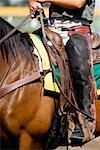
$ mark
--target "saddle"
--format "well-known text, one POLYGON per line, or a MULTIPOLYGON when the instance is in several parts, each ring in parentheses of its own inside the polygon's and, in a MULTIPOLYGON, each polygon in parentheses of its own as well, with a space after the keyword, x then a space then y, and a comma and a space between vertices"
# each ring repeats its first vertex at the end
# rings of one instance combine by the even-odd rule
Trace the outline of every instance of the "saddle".
POLYGON ((96 33, 92 33, 91 37, 92 43, 92 48, 93 52, 92 50, 93 58, 93 62, 94 64, 99 63, 100 63, 100 35, 96 33))
MULTIPOLYGON (((80 110, 78 108, 75 95, 73 83, 74 83, 73 80, 70 68, 70 62, 69 60, 63 44, 62 39, 60 35, 52 31, 47 27, 45 27, 46 41, 46 43, 44 43, 49 54, 50 58, 52 61, 56 61, 60 70, 60 79, 61 83, 60 85, 57 83, 61 93, 60 95, 60 99, 58 102, 58 106, 55 110, 55 113, 52 121, 51 126, 48 133, 48 139, 46 145, 46 149, 50 148, 53 149, 57 147, 59 145, 65 145, 67 141, 67 144, 70 144, 74 138, 78 143, 77 138, 80 142, 80 143, 86 139, 89 135, 87 126, 85 118, 86 115, 88 118, 88 115, 87 115, 80 110)), ((52 71, 54 71, 54 68, 52 68, 52 71)), ((56 80, 55 78, 54 76, 54 80, 56 80)))
POLYGON ((91 36, 92 44, 92 48, 95 49, 99 46, 100 46, 100 35, 96 33, 92 33, 91 36))
MULTIPOLYGON (((56 64, 57 63, 60 70, 60 82, 61 82, 59 86, 58 84, 59 89, 61 87, 60 91, 64 91, 63 92, 67 94, 68 98, 68 101, 72 102, 71 101, 71 97, 68 95, 75 95, 71 93, 73 93, 72 77, 70 76, 69 63, 68 57, 66 52, 65 51, 64 45, 61 37, 59 34, 54 32, 47 27, 46 26, 45 30, 48 42, 47 40, 47 49, 49 49, 50 54, 53 59, 54 63, 56 60, 56 64), (70 90, 71 88, 72 90, 72 91, 70 90)), ((62 96, 62 92, 61 92, 60 101, 60 108, 63 113, 64 109, 64 105, 66 105, 66 101, 63 95, 62 96)), ((74 96, 73 99, 75 99, 74 96)))

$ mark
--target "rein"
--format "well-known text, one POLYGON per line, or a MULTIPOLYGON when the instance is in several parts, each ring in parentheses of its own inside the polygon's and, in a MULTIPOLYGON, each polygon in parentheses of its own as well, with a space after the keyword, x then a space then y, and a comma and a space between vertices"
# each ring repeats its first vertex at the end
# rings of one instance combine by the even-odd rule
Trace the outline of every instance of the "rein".
POLYGON ((32 14, 35 14, 35 10, 33 10, 29 15, 24 18, 20 24, 19 24, 12 30, 8 33, 1 39, 0 40, 0 44, 1 44, 7 39, 14 33, 15 33, 15 31, 19 29, 29 22, 32 14))
MULTIPOLYGON (((54 74, 55 68, 51 66, 52 71, 53 73, 53 77, 56 82, 61 93, 65 99, 76 111, 80 112, 87 117, 93 120, 95 119, 93 118, 89 115, 84 112, 78 108, 78 106, 75 100, 75 96, 73 92, 73 87, 71 82, 71 78, 69 75, 69 80, 71 88, 69 89, 72 90, 72 96, 75 104, 74 104, 69 100, 71 100, 71 96, 69 99, 69 96, 66 95, 63 87, 64 85, 61 86, 57 80, 54 74)), ((43 41, 45 46, 48 53, 49 59, 53 61, 52 58, 51 54, 50 56, 50 51, 52 50, 48 44, 47 45, 48 39, 47 41, 48 35, 46 35, 46 32, 44 26, 43 15, 41 10, 40 12, 40 19, 42 31, 43 35, 44 41, 43 41)), ((56 54, 58 51, 58 55, 60 55, 61 56, 59 51, 58 50, 55 46, 56 45, 53 45, 55 50, 56 50, 56 54)), ((58 60, 57 58, 58 64, 59 64, 61 65, 60 69, 63 70, 62 65, 59 61, 61 59, 58 60)), ((53 41, 50 42, 53 44, 53 41)), ((65 113, 67 112, 62 112, 65 113)), ((66 60, 68 60, 67 58, 66 60)), ((61 82, 63 82, 62 80, 61 82)), ((69 92, 71 92, 70 90, 69 92)))
MULTIPOLYGON (((28 84, 35 81, 39 79, 42 79, 43 78, 41 74, 37 72, 34 75, 28 76, 24 78, 14 82, 9 85, 7 85, 7 86, 0 89, 0 98, 1 98, 12 91, 18 88, 28 84)), ((87 117, 93 120, 95 119, 93 118, 84 112, 79 109, 76 104, 74 104, 70 101, 68 96, 65 94, 64 90, 60 85, 56 79, 54 75, 54 69, 56 69, 51 66, 54 78, 54 79, 56 82, 59 88, 59 89, 61 92, 66 101, 75 109, 83 114, 87 117)), ((35 13, 35 10, 33 10, 23 21, 12 30, 0 40, 0 44, 1 44, 8 38, 17 30, 26 24, 27 22, 31 17, 31 15, 35 13)), ((43 19, 43 15, 41 10, 39 10, 40 15, 40 19, 42 30, 44 41, 43 41, 48 53, 48 54, 50 60, 52 59, 50 55, 50 50, 51 50, 47 43, 47 40, 45 31, 43 19)), ((57 51, 56 47, 55 48, 57 51)), ((70 85, 72 85, 71 83, 70 85)), ((74 95, 73 96, 74 98, 74 95)))
POLYGON ((36 73, 33 74, 35 75, 31 75, 24 78, 16 81, 0 89, 0 98, 1 98, 9 93, 14 90, 18 88, 28 84, 32 82, 36 82, 34 81, 41 79, 41 77, 42 77, 40 73, 36 72, 36 73))
MULTIPOLYGON (((14 90, 29 83, 33 82, 41 78, 42 78, 41 74, 37 72, 35 73, 33 74, 35 75, 31 75, 19 80, 12 83, 2 88, 0 88, 0 98, 1 98, 9 93, 14 90)), ((22 27, 29 22, 29 18, 30 19, 32 14, 35 14, 35 10, 33 10, 29 15, 25 17, 23 21, 19 24, 12 30, 8 33, 1 39, 0 40, 0 44, 1 44, 6 40, 12 35, 13 35, 14 32, 22 27)), ((9 68, 8 70, 4 77, 2 82, 1 83, 2 86, 2 83, 4 80, 6 76, 9 71, 9 68)))

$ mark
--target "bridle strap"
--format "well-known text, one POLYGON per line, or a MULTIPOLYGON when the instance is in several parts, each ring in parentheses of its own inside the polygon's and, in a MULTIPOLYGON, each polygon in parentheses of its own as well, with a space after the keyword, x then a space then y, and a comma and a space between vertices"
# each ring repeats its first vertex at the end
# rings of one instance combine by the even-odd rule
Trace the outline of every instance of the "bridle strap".
POLYGON ((32 14, 35 14, 35 10, 33 10, 29 15, 24 18, 20 24, 19 24, 13 29, 8 33, 1 39, 0 40, 0 44, 1 44, 7 39, 14 33, 16 32, 14 31, 16 31, 22 27, 26 24, 27 24, 29 19, 31 18, 32 14))
MULTIPOLYGON (((34 74, 34 75, 29 76, 14 82, 9 85, 7 85, 7 86, 0 89, 0 98, 1 98, 12 91, 20 87, 32 82, 37 80, 41 78, 42 76, 37 72, 35 73, 34 74)), ((7 34, 0 40, 0 44, 1 44, 8 38, 17 30, 19 29, 24 25, 25 25, 29 18, 31 18, 31 15, 35 13, 35 10, 33 10, 22 22, 7 34)), ((55 79, 57 84, 61 92, 69 104, 78 111, 80 112, 91 119, 94 120, 94 118, 93 118, 89 115, 82 111, 78 108, 72 103, 70 102, 67 96, 63 90, 60 86, 57 80, 56 81, 56 77, 55 79)), ((47 48, 48 48, 47 43, 45 31, 42 12, 40 9, 39 13, 40 11, 40 20, 42 28, 43 35, 44 39, 44 43, 47 48)), ((54 73, 53 67, 52 70, 54 73)))
POLYGON ((27 76, 24 78, 16 81, 0 89, 0 98, 1 98, 9 93, 14 90, 18 88, 23 86, 32 82, 36 82, 34 81, 38 80, 42 78, 42 75, 38 72, 34 72, 34 74, 29 76, 27 76))

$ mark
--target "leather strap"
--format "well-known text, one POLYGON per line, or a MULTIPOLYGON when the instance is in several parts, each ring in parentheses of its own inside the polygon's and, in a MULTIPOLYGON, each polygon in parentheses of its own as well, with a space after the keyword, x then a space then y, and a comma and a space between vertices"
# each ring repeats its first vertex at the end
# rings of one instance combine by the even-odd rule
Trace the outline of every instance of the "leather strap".
POLYGON ((21 23, 17 25, 14 29, 9 32, 1 39, 0 40, 0 44, 1 44, 6 40, 12 35, 13 35, 14 32, 15 34, 15 30, 16 31, 28 23, 28 21, 31 21, 28 19, 31 19, 31 15, 34 14, 35 14, 35 10, 33 10, 30 14, 23 19, 21 23))
MULTIPOLYGON (((69 92, 72 92, 72 96, 74 101, 74 105, 70 100, 70 97, 71 99, 70 95, 68 96, 66 95, 64 90, 58 82, 56 78, 55 79, 55 75, 54 78, 57 84, 59 89, 61 92, 63 96, 70 105, 74 108, 75 108, 75 110, 80 112, 86 116, 87 117, 93 120, 95 119, 93 118, 89 115, 82 111, 77 107, 77 103, 75 101, 75 97, 73 92, 75 91, 70 91, 71 90, 73 90, 73 87, 71 83, 72 82, 70 77, 69 80, 71 88, 70 89, 69 92)), ((47 50, 50 61, 52 60, 52 58, 50 54, 50 49, 51 49, 49 45, 47 43, 48 39, 47 41, 46 34, 44 26, 43 17, 41 12, 40 14, 41 20, 40 20, 42 28, 42 30, 44 41, 43 41, 45 46, 47 50)), ((51 66, 53 74, 54 74, 54 68, 51 66)), ((56 48, 51 50, 56 50, 54 51, 58 52, 56 47, 54 47, 56 48)), ((60 70, 63 70, 62 65, 63 64, 60 64, 62 69, 60 70)), ((57 61, 59 61, 58 59, 57 61)), ((62 82, 63 84, 63 81, 62 82)))
POLYGON ((14 90, 20 87, 35 81, 41 78, 42 77, 40 73, 37 72, 32 75, 26 77, 22 79, 16 81, 0 89, 0 98, 1 98, 9 93, 14 90))

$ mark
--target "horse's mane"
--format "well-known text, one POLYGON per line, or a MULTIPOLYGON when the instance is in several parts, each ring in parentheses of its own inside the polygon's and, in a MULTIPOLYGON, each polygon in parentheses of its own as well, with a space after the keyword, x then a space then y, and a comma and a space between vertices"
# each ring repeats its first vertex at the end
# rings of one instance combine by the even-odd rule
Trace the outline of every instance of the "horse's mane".
MULTIPOLYGON (((19 54, 21 54, 21 56, 27 58, 25 59, 32 60, 33 58, 32 52, 33 50, 33 44, 28 34, 29 33, 21 33, 21 32, 17 30, 17 31, 6 40, 1 44, 0 45, 0 51, 3 57, 4 58, 8 61, 12 59, 12 58, 16 59, 16 56, 19 54)), ((0 17, 0 39, 2 38, 13 29, 14 29, 14 27, 6 21, 0 17)))

